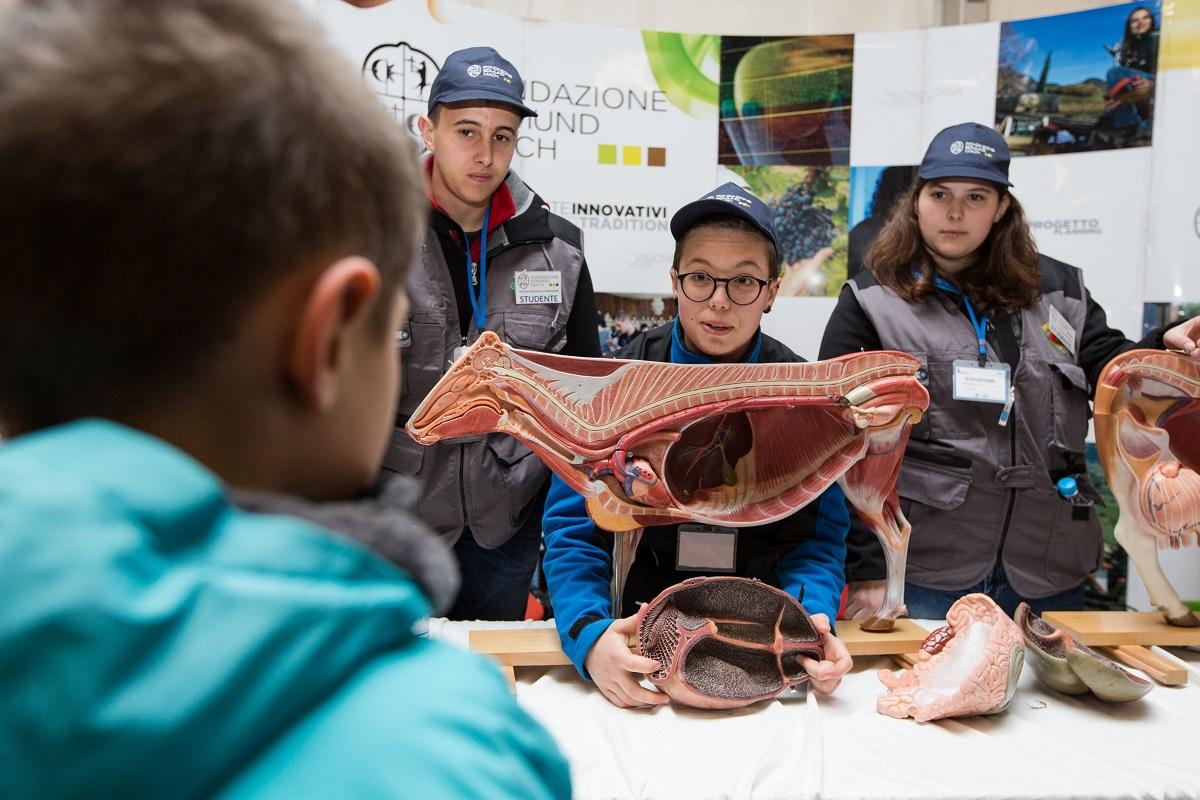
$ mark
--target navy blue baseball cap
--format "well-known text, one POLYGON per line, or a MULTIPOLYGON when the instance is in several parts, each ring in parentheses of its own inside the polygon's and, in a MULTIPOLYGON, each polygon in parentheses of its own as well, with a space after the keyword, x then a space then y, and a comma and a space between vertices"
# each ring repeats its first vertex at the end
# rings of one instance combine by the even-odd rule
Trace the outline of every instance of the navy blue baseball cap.
POLYGON ((771 210, 765 203, 747 190, 730 181, 713 190, 702 197, 681 207, 671 219, 670 228, 673 236, 678 242, 697 222, 706 217, 716 215, 728 215, 743 218, 763 232, 779 253, 779 245, 773 224, 771 210))
POLYGON ((524 105, 522 97, 523 82, 515 66, 491 47, 472 47, 453 52, 446 59, 431 85, 428 100, 428 107, 431 111, 438 103, 454 103, 470 101, 488 101, 506 104, 522 117, 537 116, 537 112, 524 105))
POLYGON ((918 177, 925 179, 958 177, 980 179, 1012 187, 1008 176, 1010 161, 1009 149, 1003 137, 990 127, 976 123, 961 123, 944 129, 936 135, 930 144, 918 170, 918 177))

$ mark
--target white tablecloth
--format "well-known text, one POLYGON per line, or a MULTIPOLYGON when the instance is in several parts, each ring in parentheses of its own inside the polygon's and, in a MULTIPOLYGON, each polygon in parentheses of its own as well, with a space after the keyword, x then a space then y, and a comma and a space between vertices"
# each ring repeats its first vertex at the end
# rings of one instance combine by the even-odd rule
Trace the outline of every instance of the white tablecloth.
MULTIPOLYGON (((1071 698, 1043 687, 1028 666, 1023 670, 1018 691, 1008 710, 1000 715, 944 720, 926 724, 888 718, 875 712, 875 699, 885 692, 875 676, 879 668, 897 668, 887 657, 860 657, 833 697, 794 695, 736 711, 708 712, 670 705, 649 712, 615 709, 570 667, 518 668, 517 700, 550 730, 569 759, 576 798, 1055 798, 1200 798, 1200 653, 1171 649, 1190 667, 1187 687, 1156 686, 1144 699, 1127 704, 1108 704, 1091 697, 1071 698)), ((451 623, 432 621, 431 635, 464 644, 469 628, 502 626, 495 623, 451 623)), ((921 623, 932 630, 937 622, 921 623)))

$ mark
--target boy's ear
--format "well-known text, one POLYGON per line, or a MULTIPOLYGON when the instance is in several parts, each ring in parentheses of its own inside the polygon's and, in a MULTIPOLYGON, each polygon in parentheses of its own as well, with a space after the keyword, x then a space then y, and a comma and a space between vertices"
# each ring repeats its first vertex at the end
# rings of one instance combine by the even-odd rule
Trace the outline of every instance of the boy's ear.
POLYGON ((678 285, 678 278, 674 266, 669 266, 668 271, 672 294, 678 303, 680 299, 680 289, 678 285))
POLYGON ((770 313, 771 310, 777 298, 781 282, 780 278, 776 277, 762 290, 766 296, 766 300, 763 313, 770 313))
POLYGON ((433 142, 434 124, 428 116, 422 115, 418 120, 418 128, 424 147, 428 152, 433 153, 434 149, 433 142))
POLYGON ((362 256, 349 256, 332 263, 323 270, 312 285, 304 301, 288 361, 289 376, 299 392, 301 401, 313 411, 327 411, 337 401, 340 374, 347 358, 348 334, 368 316, 380 292, 381 278, 375 264, 362 256))

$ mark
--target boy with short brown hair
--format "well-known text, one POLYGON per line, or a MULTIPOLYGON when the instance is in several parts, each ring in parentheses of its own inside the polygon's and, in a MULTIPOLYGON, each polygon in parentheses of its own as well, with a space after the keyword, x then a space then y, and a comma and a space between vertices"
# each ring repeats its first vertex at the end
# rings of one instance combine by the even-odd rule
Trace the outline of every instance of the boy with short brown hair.
POLYGON ((421 183, 407 139, 294 5, 264 0, 27 0, 0 10, 0 245, 0 425, 11 439, 0 446, 0 598, 0 796, 567 796, 567 768, 546 734, 516 707, 495 670, 471 655, 416 636, 433 599, 445 606, 453 592, 453 565, 445 546, 399 513, 381 515, 309 502, 353 497, 373 481, 392 425, 400 375, 393 343, 407 311, 402 286, 423 226, 421 183), (289 511, 289 515, 252 513, 231 504, 227 487, 239 487, 253 507, 289 511))

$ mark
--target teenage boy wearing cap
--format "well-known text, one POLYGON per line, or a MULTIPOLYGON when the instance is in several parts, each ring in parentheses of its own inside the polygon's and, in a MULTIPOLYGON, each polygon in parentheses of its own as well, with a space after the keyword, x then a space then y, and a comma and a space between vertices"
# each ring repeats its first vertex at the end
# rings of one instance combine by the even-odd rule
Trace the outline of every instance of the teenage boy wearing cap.
MULTIPOLYGON (((667 703, 666 695, 638 685, 644 675, 658 668, 658 662, 631 653, 625 638, 634 633, 637 604, 650 601, 666 587, 703 574, 730 574, 761 579, 800 598, 825 636, 826 661, 805 663, 816 691, 832 692, 852 663, 844 645, 830 632, 830 620, 835 617, 844 580, 845 537, 849 521, 845 497, 836 485, 788 518, 737 532, 733 558, 696 569, 677 568, 677 548, 682 537, 716 533, 733 536, 733 530, 696 525, 655 526, 645 530, 627 581, 620 609, 613 609, 608 592, 612 569, 611 536, 597 529, 587 515, 583 498, 556 476, 552 478, 543 525, 546 543, 544 566, 562 647, 582 675, 594 681, 606 698, 619 707, 641 707, 667 703)), ((679 313, 675 321, 646 332, 616 354, 621 358, 684 364, 797 362, 804 360, 758 328, 763 314, 769 311, 778 291, 779 265, 777 240, 768 207, 744 189, 729 182, 677 211, 670 225, 676 244, 670 275, 679 313)))
MULTIPOLYGON (((864 350, 893 349, 912 353, 924 360, 931 407, 912 431, 897 487, 902 510, 913 526, 908 551, 906 601, 910 617, 941 619, 957 597, 969 592, 986 592, 1009 614, 1024 600, 1036 611, 1082 608, 1084 579, 1099 563, 1102 539, 1094 510, 1072 506, 1054 490, 1058 479, 1074 476, 1083 496, 1099 499, 1087 476, 1083 455, 1090 397, 1100 371, 1112 357, 1135 347, 1173 347, 1199 357, 1200 317, 1135 344, 1107 325, 1105 312, 1090 296, 1081 270, 1038 253, 1017 198, 1009 192, 1009 152, 1004 139, 988 126, 964 122, 941 131, 931 142, 914 181, 864 258, 868 268, 847 282, 826 329, 820 351, 821 359, 864 350), (965 400, 967 384, 985 389, 965 400)), ((878 609, 883 597, 884 560, 874 536, 855 518, 848 542, 849 616, 866 616, 878 609)))
POLYGON ((428 156, 423 164, 431 212, 421 257, 407 281, 412 310, 408 325, 397 334, 405 374, 397 422, 384 468, 420 479, 425 488, 417 511, 423 520, 453 545, 462 574, 462 588, 449 616, 453 619, 522 620, 541 544, 541 514, 549 472, 530 450, 511 437, 495 434, 464 442, 442 443, 426 448, 413 443, 402 426, 465 346, 489 329, 515 347, 579 356, 600 357, 595 327, 595 301, 578 228, 550 212, 545 202, 510 169, 520 122, 536 113, 522 102, 522 80, 515 67, 490 47, 474 47, 451 53, 431 85, 428 116, 420 119, 419 128, 428 156))

